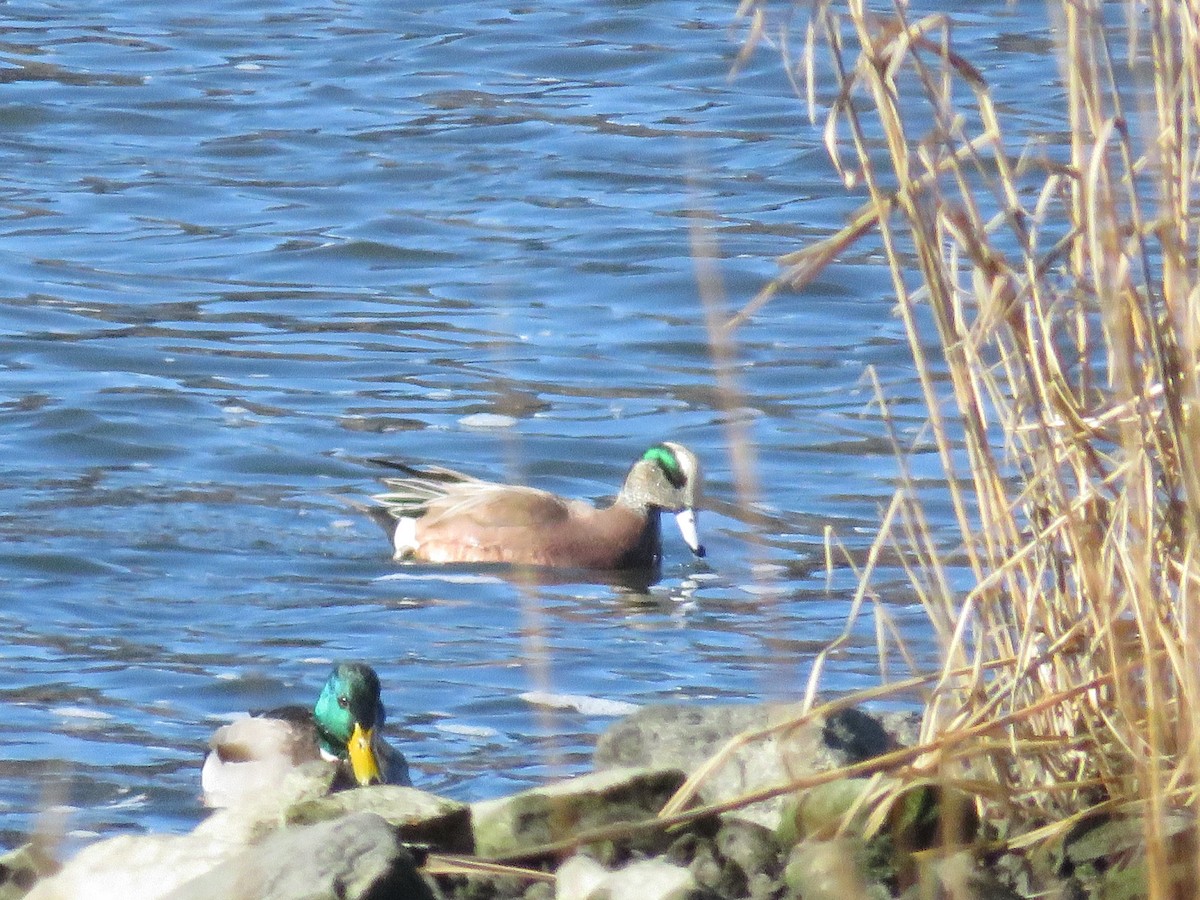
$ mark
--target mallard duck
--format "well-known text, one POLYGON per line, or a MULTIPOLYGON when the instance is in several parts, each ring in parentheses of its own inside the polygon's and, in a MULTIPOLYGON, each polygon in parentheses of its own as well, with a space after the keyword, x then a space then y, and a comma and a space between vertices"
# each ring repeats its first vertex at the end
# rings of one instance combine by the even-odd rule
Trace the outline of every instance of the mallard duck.
POLYGON ((403 755, 386 743, 380 735, 385 719, 378 674, 364 663, 342 663, 332 671, 312 709, 289 706, 237 720, 217 730, 210 741, 211 750, 203 763, 201 778, 205 804, 212 807, 234 806, 239 799, 282 779, 290 770, 308 761, 323 759, 339 763, 347 782, 362 785, 377 783, 411 785, 407 763, 403 755))
POLYGON ((649 568, 661 559, 660 511, 673 512, 684 540, 697 557, 706 553, 697 535, 696 516, 702 493, 702 473, 696 455, 678 443, 664 442, 650 447, 632 466, 614 503, 602 508, 530 487, 487 482, 444 467, 418 467, 382 460, 374 462, 404 471, 407 477, 383 479, 388 492, 375 495, 372 515, 390 534, 396 559, 444 563, 500 563, 554 567, 615 570, 649 568))

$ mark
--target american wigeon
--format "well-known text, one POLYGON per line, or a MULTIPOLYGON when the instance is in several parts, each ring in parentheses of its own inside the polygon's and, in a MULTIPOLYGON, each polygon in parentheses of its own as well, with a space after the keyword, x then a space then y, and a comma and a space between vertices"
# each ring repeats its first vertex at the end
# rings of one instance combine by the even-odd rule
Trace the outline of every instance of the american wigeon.
POLYGON ((601 509, 583 501, 567 499, 539 489, 488 482, 441 467, 416 468, 398 463, 382 463, 406 472, 406 477, 383 480, 389 491, 375 496, 375 517, 391 534, 395 559, 447 563, 493 563, 606 570, 643 569, 656 565, 661 557, 660 511, 674 512, 684 541, 698 557, 705 552, 697 536, 696 513, 702 494, 702 473, 696 455, 678 443, 664 442, 650 447, 632 466, 614 503, 601 509))
POLYGON ((411 785, 407 763, 403 755, 385 742, 380 733, 385 720, 379 677, 370 666, 360 663, 343 663, 334 668, 313 707, 289 706, 234 721, 218 729, 210 740, 211 749, 202 767, 201 780, 205 804, 211 807, 230 806, 282 779, 290 770, 306 762, 322 759, 339 763, 345 780, 362 785, 377 783, 411 785))

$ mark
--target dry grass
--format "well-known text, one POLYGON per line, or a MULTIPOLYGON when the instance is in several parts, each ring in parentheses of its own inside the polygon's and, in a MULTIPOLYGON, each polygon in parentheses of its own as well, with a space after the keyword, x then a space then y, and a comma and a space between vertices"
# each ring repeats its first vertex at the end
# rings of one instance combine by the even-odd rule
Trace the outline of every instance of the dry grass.
POLYGON ((914 765, 926 774, 955 780, 984 778, 1001 790, 977 801, 1014 846, 1054 839, 1088 811, 1132 811, 1145 821, 1150 896, 1169 896, 1165 819, 1172 810, 1194 809, 1200 774, 1200 658, 1193 624, 1200 616, 1200 390, 1200 284, 1195 216, 1200 150, 1200 7, 1195 1, 1151 0, 1137 8, 1090 0, 1051 3, 1065 95, 1061 131, 1070 138, 1057 157, 1009 142, 985 76, 954 51, 953 30, 943 15, 913 20, 899 4, 888 17, 868 13, 862 0, 817 0, 804 21, 764 0, 743 0, 749 48, 766 39, 782 48, 799 91, 816 117, 821 95, 826 149, 848 188, 866 194, 860 212, 838 235, 786 257, 782 276, 727 324, 728 329, 806 283, 851 243, 876 240, 887 258, 962 542, 952 571, 927 524, 911 481, 898 491, 878 541, 901 552, 941 645, 943 668, 927 689, 929 750, 914 765), (1124 29, 1111 27, 1114 11, 1127 16, 1124 29), (960 591, 964 565, 974 587, 960 591))

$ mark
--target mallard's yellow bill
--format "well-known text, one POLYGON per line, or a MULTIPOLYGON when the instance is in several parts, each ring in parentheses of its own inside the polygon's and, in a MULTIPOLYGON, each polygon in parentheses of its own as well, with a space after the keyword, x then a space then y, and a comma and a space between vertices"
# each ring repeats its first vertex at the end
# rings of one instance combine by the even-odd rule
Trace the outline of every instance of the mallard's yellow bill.
POLYGON ((357 722, 348 744, 348 754, 354 778, 360 786, 384 782, 378 759, 374 749, 374 729, 363 729, 357 722))

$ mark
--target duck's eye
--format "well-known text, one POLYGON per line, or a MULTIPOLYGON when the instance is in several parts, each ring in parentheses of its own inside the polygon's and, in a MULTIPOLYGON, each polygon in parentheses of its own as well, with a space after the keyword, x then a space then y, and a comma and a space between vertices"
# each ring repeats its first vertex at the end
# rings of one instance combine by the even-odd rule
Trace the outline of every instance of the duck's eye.
POLYGON ((339 696, 337 701, 340 708, 344 710, 349 708, 349 700, 346 695, 339 696))

